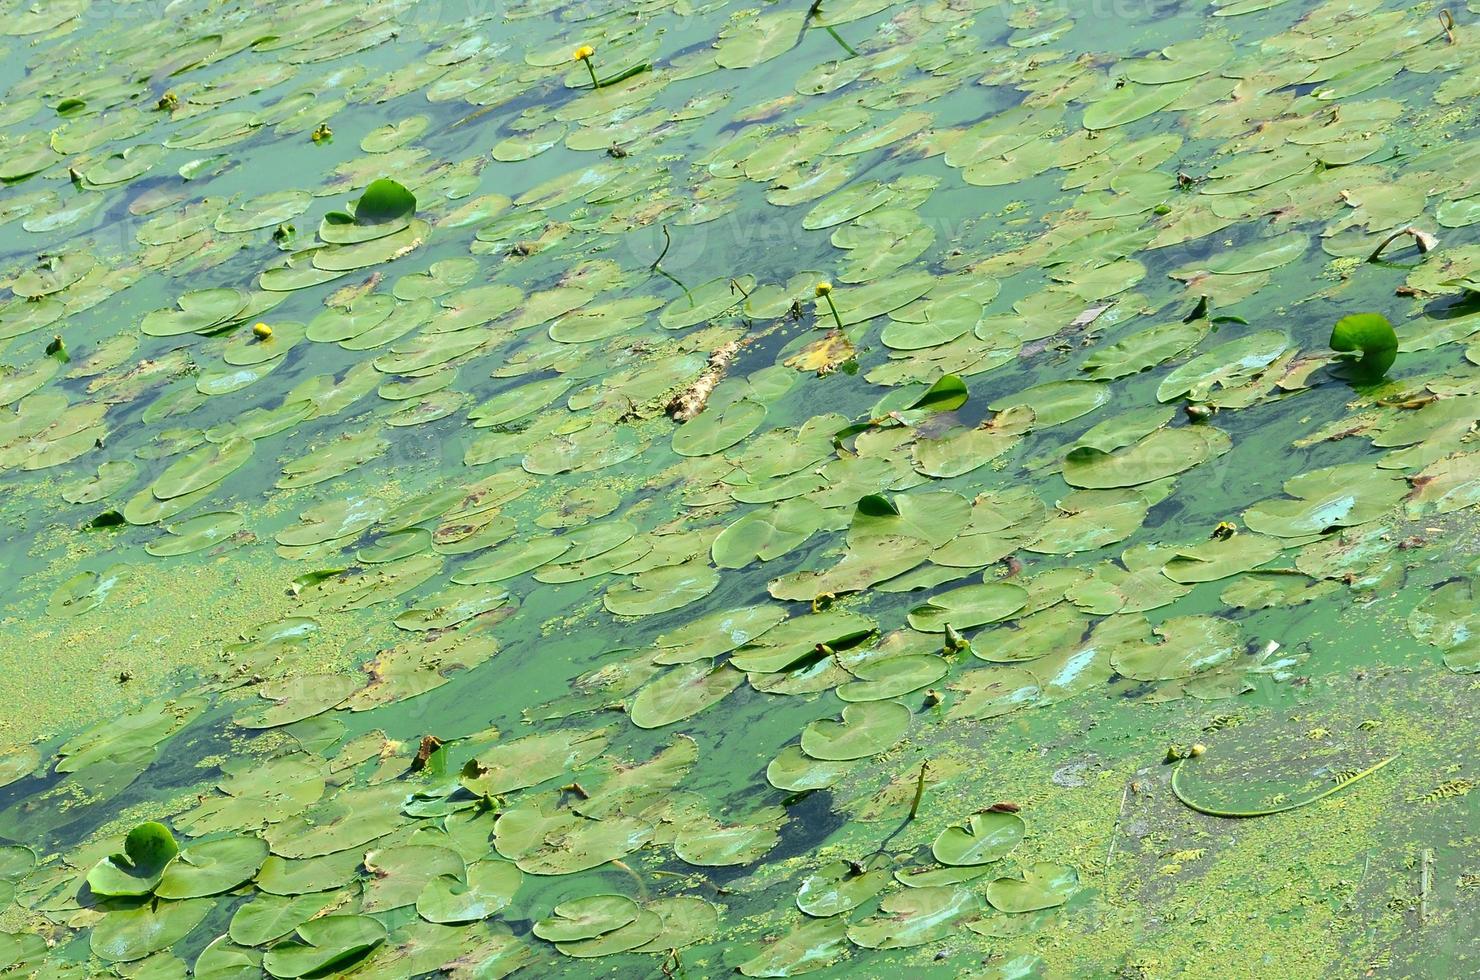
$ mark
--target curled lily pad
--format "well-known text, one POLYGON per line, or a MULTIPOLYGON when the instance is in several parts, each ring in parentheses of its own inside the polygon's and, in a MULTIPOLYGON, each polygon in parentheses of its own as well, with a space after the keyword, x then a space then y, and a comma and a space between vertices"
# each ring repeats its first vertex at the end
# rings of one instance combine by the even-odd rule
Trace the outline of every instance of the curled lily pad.
POLYGON ((1354 369, 1367 379, 1381 378, 1395 361, 1398 350, 1398 338, 1392 326, 1383 315, 1375 313, 1351 314, 1338 320, 1333 329, 1329 345, 1338 352, 1360 352, 1361 357, 1354 362, 1354 369))
POLYGON ((88 887, 96 894, 102 896, 138 896, 151 894, 160 883, 167 869, 180 852, 173 835, 167 827, 157 822, 145 822, 133 828, 125 838, 123 851, 104 858, 89 871, 87 878, 88 887))

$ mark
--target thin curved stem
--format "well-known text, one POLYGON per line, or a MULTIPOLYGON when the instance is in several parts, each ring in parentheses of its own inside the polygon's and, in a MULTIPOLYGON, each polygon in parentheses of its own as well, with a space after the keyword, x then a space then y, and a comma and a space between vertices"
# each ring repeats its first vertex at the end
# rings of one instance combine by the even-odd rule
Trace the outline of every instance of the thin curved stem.
POLYGON ((1271 815, 1286 812, 1311 804, 1343 790, 1362 779, 1376 772, 1398 758, 1402 753, 1397 753, 1315 795, 1289 803, 1263 809, 1242 811, 1232 810, 1220 810, 1213 807, 1198 803, 1187 796, 1179 784, 1179 778, 1187 759, 1180 760, 1174 769, 1171 779, 1171 787, 1175 796, 1189 808, 1204 814, 1224 818, 1247 818, 1271 815))

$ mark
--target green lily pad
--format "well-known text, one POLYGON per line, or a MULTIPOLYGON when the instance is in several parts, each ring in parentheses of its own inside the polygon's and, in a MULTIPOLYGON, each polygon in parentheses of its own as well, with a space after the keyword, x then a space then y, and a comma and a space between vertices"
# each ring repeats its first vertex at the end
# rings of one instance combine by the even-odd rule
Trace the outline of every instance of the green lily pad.
POLYGON ((933 856, 942 864, 954 866, 972 866, 992 863, 1006 856, 1023 840, 1026 824, 1016 813, 983 812, 971 815, 963 824, 948 827, 938 835, 932 846, 933 856))
POLYGON ((831 862, 803 880, 798 891, 796 902, 799 909, 810 916, 825 918, 850 911, 872 898, 893 881, 891 862, 886 858, 875 857, 864 863, 851 862, 842 860, 831 862))
POLYGON ((416 901, 417 912, 425 920, 440 923, 463 923, 485 920, 510 905, 524 877, 515 864, 506 861, 484 860, 467 864, 464 880, 455 874, 442 874, 428 881, 416 901))
POLYGON ((177 859, 169 864, 153 894, 161 898, 178 900, 204 897, 231 890, 254 877, 269 853, 267 844, 258 838, 241 836, 222 838, 193 844, 180 852, 177 859))
POLYGON ((987 900, 995 909, 1008 914, 1019 914, 1057 907, 1064 904, 1080 888, 1077 871, 1071 866, 1040 862, 1024 868, 1024 879, 998 878, 988 884, 985 892, 987 900))
POLYGON ((231 941, 242 946, 262 946, 288 935, 296 930, 298 926, 317 916, 335 903, 338 893, 320 892, 293 896, 262 894, 238 908, 231 918, 228 932, 231 941))
POLYGON ((842 711, 842 720, 822 719, 811 723, 802 730, 801 748, 808 756, 824 761, 847 761, 875 755, 888 749, 903 737, 911 718, 910 709, 894 701, 870 701, 846 705, 842 711))
POLYGON ((823 919, 806 919, 767 945, 755 955, 737 966, 740 972, 747 977, 786 977, 800 975, 822 969, 839 959, 847 949, 848 924, 841 916, 823 919))
POLYGON ((1407 629, 1417 639, 1438 648, 1442 653, 1445 665, 1452 671, 1463 673, 1480 671, 1480 615, 1476 614, 1472 586, 1468 581, 1447 582, 1429 594, 1407 618, 1407 629))
POLYGON ((639 728, 660 728, 687 719, 721 700, 744 682, 745 674, 729 665, 715 666, 712 661, 701 659, 675 668, 652 680, 639 691, 628 709, 629 717, 639 728))
POLYGON ((370 916, 351 914, 335 914, 308 921, 297 927, 295 937, 269 948, 263 955, 262 965, 271 976, 279 978, 295 978, 342 968, 356 961, 385 941, 387 934, 385 926, 370 916))
POLYGON ((941 939, 950 934, 963 919, 980 910, 982 903, 975 893, 963 887, 943 885, 928 887, 911 888, 886 896, 880 904, 878 913, 848 927, 847 934, 850 941, 859 946, 870 949, 893 949, 917 946, 941 939))
POLYGON ((171 947, 192 932, 213 908, 215 901, 208 899, 148 902, 133 908, 109 911, 91 928, 90 945, 93 954, 106 962, 134 962, 171 947))
POLYGON ((588 939, 612 932, 637 920, 641 911, 636 902, 624 896, 612 894, 599 894, 565 902, 554 907, 550 916, 534 923, 533 934, 544 940, 557 943, 588 939))
POLYGON ((1006 619, 1023 608, 1027 601, 1027 592, 1019 586, 1009 583, 987 583, 962 587, 932 596, 926 603, 911 610, 907 618, 912 627, 923 632, 944 633, 948 625, 956 629, 966 629, 1006 619))

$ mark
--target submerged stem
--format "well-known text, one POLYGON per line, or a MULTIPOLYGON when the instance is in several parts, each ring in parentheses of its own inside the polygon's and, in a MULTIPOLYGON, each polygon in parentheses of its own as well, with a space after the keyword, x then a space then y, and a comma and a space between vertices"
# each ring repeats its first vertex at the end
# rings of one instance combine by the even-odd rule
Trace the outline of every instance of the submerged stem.
POLYGON ((663 269, 655 265, 652 270, 658 274, 670 280, 681 288, 692 306, 694 303, 691 293, 684 283, 663 269))
POLYGON ((830 26, 825 26, 824 30, 848 53, 850 57, 858 57, 858 52, 851 46, 830 26))

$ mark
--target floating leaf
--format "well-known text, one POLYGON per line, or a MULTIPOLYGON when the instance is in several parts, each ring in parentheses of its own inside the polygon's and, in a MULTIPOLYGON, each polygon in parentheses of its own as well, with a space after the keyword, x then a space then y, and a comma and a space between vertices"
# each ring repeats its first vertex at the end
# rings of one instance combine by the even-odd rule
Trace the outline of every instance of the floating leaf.
POLYGON ((87 874, 88 887, 96 894, 102 896, 138 896, 151 894, 160 883, 167 869, 180 853, 172 833, 165 825, 155 822, 145 822, 132 829, 125 838, 123 852, 111 855, 98 862, 87 874))
POLYGON ((1023 839, 1026 823, 1014 813, 985 812, 971 815, 963 824, 949 827, 938 835, 932 847, 933 856, 943 864, 955 866, 972 866, 995 862, 1010 853, 1023 839))
POLYGON ((346 966, 384 942, 387 932, 382 924, 369 916, 352 914, 337 914, 311 920, 297 927, 296 938, 277 944, 266 951, 263 957, 263 966, 272 977, 295 978, 346 966))

